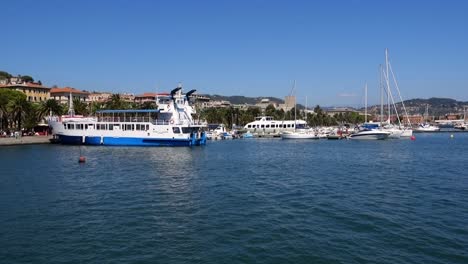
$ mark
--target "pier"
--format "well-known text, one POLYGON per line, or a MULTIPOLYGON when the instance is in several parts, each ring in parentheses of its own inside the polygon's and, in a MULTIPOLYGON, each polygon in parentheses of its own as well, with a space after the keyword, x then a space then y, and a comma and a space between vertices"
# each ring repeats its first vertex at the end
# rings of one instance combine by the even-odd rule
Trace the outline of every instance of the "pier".
POLYGON ((17 138, 13 137, 4 137, 0 138, 0 146, 25 145, 38 144, 49 144, 52 137, 50 136, 25 136, 21 137, 21 136, 17 138))

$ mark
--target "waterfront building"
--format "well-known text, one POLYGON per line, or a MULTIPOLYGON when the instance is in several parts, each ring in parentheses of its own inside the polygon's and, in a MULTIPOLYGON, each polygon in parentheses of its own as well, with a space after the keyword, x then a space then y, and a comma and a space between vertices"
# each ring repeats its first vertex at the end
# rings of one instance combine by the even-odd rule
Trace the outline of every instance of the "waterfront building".
MULTIPOLYGON (((134 97, 134 102, 140 104, 142 104, 146 102, 156 102, 156 98, 158 95, 159 94, 157 93, 142 93, 144 94, 136 95, 134 97)), ((168 96, 170 94, 166 93, 161 93, 160 95, 168 96)))
POLYGON ((27 100, 31 102, 40 102, 48 100, 50 97, 50 92, 51 88, 43 86, 40 82, 24 82, 20 80, 22 79, 17 80, 17 77, 9 79, 10 81, 3 80, 2 84, 0 84, 0 89, 9 89, 18 91, 22 92, 27 95, 27 100))
POLYGON ((103 92, 92 92, 94 93, 90 93, 88 97, 89 102, 100 102, 100 103, 108 101, 111 98, 112 94, 113 93, 103 92))
POLYGON ((70 94, 74 100, 77 99, 80 101, 87 102, 89 101, 89 97, 90 93, 85 91, 80 90, 70 87, 65 87, 61 88, 52 88, 50 91, 50 98, 51 98, 63 104, 68 104, 69 102, 70 94))
POLYGON ((135 100, 135 95, 131 93, 121 93, 123 94, 119 94, 121 99, 126 102, 134 102, 135 100))
POLYGON ((364 115, 364 113, 361 113, 357 110, 353 108, 349 107, 334 107, 336 108, 332 108, 325 110, 325 111, 327 115, 332 117, 336 115, 340 114, 344 115, 348 113, 359 113, 360 115, 364 115))

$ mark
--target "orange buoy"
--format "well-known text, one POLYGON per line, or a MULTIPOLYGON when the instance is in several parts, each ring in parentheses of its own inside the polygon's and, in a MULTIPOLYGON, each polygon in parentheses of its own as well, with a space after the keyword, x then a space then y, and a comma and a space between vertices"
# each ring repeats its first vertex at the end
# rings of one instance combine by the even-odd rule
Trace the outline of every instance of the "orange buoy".
POLYGON ((410 138, 413 142, 416 138, 414 135, 410 137, 410 138))
POLYGON ((85 163, 86 162, 86 158, 84 156, 80 156, 79 159, 79 163, 85 163))

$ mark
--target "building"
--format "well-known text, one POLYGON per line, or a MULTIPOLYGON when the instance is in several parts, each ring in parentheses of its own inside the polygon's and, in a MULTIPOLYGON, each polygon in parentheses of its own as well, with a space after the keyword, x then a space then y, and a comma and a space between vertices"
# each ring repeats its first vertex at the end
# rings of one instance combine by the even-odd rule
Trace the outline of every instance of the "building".
POLYGON ((92 92, 94 93, 90 93, 88 97, 89 102, 105 102, 109 100, 111 98, 112 94, 113 93, 101 92, 92 92))
MULTIPOLYGON (((352 113, 361 113, 353 108, 347 107, 336 107, 334 108, 333 108, 325 110, 326 114, 330 116, 334 116, 340 114, 345 115, 343 114, 352 113)), ((364 115, 364 113, 361 114, 364 115)), ((368 115, 369 117, 369 114, 368 115)))
POLYGON ((73 100, 77 99, 77 100, 85 102, 88 102, 90 93, 85 91, 83 91, 70 87, 64 87, 62 88, 54 88, 50 89, 50 98, 51 98, 63 104, 68 104, 69 102, 70 95, 72 96, 73 100))
POLYGON ((261 101, 254 105, 259 108, 260 108, 263 113, 269 105, 273 105, 273 106, 275 109, 279 107, 279 105, 273 102, 269 102, 271 101, 267 98, 263 98, 265 99, 261 99, 261 101))
POLYGON ((171 95, 168 93, 145 93, 138 95, 134 96, 134 102, 140 104, 142 104, 146 102, 156 102, 157 97, 168 97, 171 95))
POLYGON ((10 79, 8 82, 4 80, 0 86, 0 89, 9 89, 18 91, 22 92, 27 95, 27 100, 31 102, 40 102, 48 100, 50 97, 50 92, 51 88, 45 87, 39 81, 38 83, 32 82, 22 82, 20 78, 19 80, 15 77, 10 79))
POLYGON ((279 108, 286 112, 289 111, 295 107, 296 103, 296 97, 294 96, 285 96, 285 103, 283 104, 279 104, 279 108))

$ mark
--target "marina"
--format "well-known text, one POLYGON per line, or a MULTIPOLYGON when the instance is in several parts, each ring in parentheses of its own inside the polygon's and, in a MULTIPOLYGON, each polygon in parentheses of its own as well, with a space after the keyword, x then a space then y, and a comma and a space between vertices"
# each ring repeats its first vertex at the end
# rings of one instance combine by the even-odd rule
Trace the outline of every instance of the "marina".
POLYGON ((0 72, 0 264, 100 264, 104 263, 181 264, 468 264, 468 78, 467 49, 468 1, 59 1, 2 1, 2 16, 4 23, 0 72))

